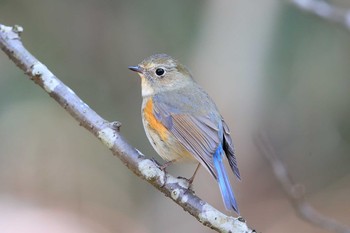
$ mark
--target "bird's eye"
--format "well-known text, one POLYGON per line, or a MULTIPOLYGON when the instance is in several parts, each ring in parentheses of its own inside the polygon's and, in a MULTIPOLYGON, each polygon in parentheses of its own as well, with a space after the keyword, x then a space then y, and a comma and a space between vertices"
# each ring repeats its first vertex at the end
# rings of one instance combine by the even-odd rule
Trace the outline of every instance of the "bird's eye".
POLYGON ((165 74, 165 70, 162 68, 157 68, 155 72, 157 76, 163 76, 165 74))

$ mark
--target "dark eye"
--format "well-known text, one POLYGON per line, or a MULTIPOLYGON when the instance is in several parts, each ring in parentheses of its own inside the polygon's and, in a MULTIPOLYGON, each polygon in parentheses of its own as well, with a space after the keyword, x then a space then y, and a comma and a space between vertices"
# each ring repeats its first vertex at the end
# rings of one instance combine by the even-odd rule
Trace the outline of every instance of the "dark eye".
POLYGON ((161 76, 164 75, 165 71, 163 68, 157 68, 155 72, 157 76, 161 76))

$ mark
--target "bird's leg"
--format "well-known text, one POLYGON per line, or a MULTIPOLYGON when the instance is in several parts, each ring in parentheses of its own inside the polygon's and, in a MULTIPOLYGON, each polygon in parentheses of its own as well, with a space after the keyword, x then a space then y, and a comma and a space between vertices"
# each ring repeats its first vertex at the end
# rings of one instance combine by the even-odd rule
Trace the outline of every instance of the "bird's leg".
POLYGON ((190 185, 192 185, 192 184, 197 173, 200 167, 200 163, 198 163, 198 164, 194 172, 194 173, 189 180, 188 180, 190 185))
POLYGON ((165 171, 166 168, 176 161, 175 159, 173 160, 168 161, 166 162, 162 165, 159 164, 158 161, 157 161, 153 158, 151 158, 152 161, 157 164, 158 168, 162 170, 163 171, 165 171))
POLYGON ((164 171, 167 167, 174 163, 176 160, 174 159, 175 160, 171 160, 166 162, 158 168, 160 168, 160 169, 164 171))
POLYGON ((183 177, 178 177, 179 179, 183 179, 187 181, 188 183, 188 189, 191 190, 191 187, 195 177, 199 169, 200 165, 200 164, 199 162, 195 170, 193 175, 188 179, 183 177))
MULTIPOLYGON (((176 161, 175 159, 173 160, 168 161, 163 164, 164 165, 159 164, 157 160, 153 158, 151 158, 151 161, 155 163, 157 167, 161 170, 166 174, 166 168, 176 161)), ((162 186, 161 187, 165 186, 167 181, 167 175, 165 175, 164 178, 164 182, 162 186)))

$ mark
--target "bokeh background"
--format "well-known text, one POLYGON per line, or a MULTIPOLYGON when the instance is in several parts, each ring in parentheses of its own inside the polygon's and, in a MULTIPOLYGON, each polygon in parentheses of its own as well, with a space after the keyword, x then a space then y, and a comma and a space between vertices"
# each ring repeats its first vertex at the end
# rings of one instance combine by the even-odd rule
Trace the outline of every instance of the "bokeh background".
MULTIPOLYGON (((241 213, 251 226, 261 232, 326 232, 299 219, 276 180, 269 164, 254 145, 253 139, 258 132, 264 132, 296 182, 304 186, 308 201, 319 211, 343 223, 350 224, 350 55, 350 33, 346 29, 300 11, 286 1, 270 0, 255 1, 233 0, 200 1, 126 0, 59 0, 0 0, 0 23, 7 25, 19 24, 24 27, 23 42, 28 49, 97 112, 110 121, 117 120, 122 122, 122 133, 130 143, 149 156, 161 161, 149 144, 143 130, 140 113, 141 100, 140 83, 138 76, 127 69, 128 65, 134 65, 153 53, 168 53, 189 67, 197 82, 203 86, 216 102, 231 129, 242 179, 239 183, 231 173, 231 179, 239 204, 241 213)), ((95 138, 85 130, 43 91, 26 77, 4 54, 0 52, 0 232, 100 232, 211 232, 158 191, 134 175, 95 138)), ((196 193, 217 208, 225 212, 217 184, 202 168, 193 183, 196 193)), ((175 165, 168 170, 174 175, 191 176, 194 165, 175 165)), ((348 1, 330 1, 345 8, 350 6, 348 1)))

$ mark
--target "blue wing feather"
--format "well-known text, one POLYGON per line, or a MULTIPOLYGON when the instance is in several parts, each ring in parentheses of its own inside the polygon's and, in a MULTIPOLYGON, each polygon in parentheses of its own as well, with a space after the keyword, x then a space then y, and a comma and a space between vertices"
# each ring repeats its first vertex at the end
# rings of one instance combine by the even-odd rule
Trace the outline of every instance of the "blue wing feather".
POLYGON ((217 174, 217 179, 221 193, 223 201, 224 201, 225 208, 228 210, 233 210, 237 212, 239 214, 238 206, 233 192, 231 187, 230 182, 223 163, 222 158, 224 153, 223 149, 221 145, 219 145, 213 157, 214 166, 217 174))

